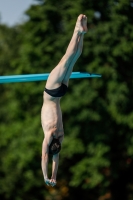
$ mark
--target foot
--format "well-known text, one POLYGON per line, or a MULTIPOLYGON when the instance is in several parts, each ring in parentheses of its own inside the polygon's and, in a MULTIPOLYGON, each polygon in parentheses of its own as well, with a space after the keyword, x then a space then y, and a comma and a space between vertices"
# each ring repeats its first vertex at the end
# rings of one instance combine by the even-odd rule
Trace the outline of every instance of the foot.
POLYGON ((85 15, 81 14, 78 16, 78 17, 75 28, 76 33, 78 30, 78 33, 81 33, 79 34, 83 33, 83 34, 87 32, 87 17, 85 15))

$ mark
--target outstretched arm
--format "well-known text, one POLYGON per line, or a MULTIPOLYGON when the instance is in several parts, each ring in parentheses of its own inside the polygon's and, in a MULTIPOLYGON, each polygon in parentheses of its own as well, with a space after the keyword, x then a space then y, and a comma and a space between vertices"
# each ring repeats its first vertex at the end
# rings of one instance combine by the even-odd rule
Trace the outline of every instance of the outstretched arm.
POLYGON ((52 186, 55 186, 56 184, 56 178, 58 169, 59 161, 59 153, 55 155, 53 155, 52 171, 52 174, 50 182, 52 186))
POLYGON ((46 139, 44 139, 42 146, 42 159, 41 163, 42 169, 43 174, 45 183, 48 185, 49 185, 48 172, 48 157, 49 159, 48 154, 48 145, 46 139))
MULTIPOLYGON (((52 170, 52 172, 51 181, 50 179, 51 186, 55 186, 56 184, 56 178, 58 169, 59 161, 59 153, 54 155, 53 156, 52 170)), ((62 143, 64 138, 64 135, 59 138, 60 143, 62 143)))
POLYGON ((43 175, 44 176, 44 180, 47 185, 51 185, 50 182, 49 178, 48 177, 48 167, 49 153, 49 144, 51 143, 52 139, 51 134, 47 134, 44 139, 43 141, 42 148, 42 159, 41 163, 43 175))

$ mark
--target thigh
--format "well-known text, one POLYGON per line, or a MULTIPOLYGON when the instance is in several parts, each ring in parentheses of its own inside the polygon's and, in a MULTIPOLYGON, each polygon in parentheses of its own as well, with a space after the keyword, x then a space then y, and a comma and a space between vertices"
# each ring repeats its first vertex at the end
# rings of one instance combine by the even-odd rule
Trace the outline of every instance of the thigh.
POLYGON ((59 63, 51 72, 49 75, 48 79, 46 83, 46 88, 49 89, 54 89, 60 86, 63 81, 63 80, 65 76, 70 63, 69 64, 69 60, 66 60, 68 59, 64 56, 59 63))
POLYGON ((81 53, 77 51, 77 53, 70 64, 68 70, 67 70, 63 80, 62 82, 66 85, 68 86, 69 81, 71 74, 73 70, 73 68, 75 64, 81 53))

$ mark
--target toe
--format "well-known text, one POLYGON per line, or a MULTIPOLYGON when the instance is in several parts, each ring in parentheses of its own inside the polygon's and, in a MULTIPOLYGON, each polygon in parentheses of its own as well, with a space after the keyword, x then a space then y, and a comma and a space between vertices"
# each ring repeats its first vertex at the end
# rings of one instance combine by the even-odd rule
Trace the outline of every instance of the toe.
POLYGON ((81 13, 78 17, 78 20, 82 20, 82 19, 84 15, 82 14, 81 13))

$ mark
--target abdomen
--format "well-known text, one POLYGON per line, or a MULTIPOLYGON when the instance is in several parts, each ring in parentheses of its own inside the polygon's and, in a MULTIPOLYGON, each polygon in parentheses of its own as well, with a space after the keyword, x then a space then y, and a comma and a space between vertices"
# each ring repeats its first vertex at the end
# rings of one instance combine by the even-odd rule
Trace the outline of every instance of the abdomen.
POLYGON ((42 125, 44 132, 49 131, 52 129, 56 129, 56 128, 58 129, 61 125, 62 127, 62 116, 60 107, 59 103, 50 101, 51 102, 44 103, 42 107, 41 114, 41 119, 42 125))

